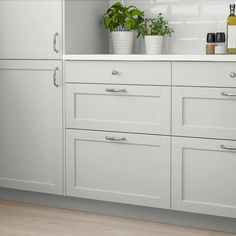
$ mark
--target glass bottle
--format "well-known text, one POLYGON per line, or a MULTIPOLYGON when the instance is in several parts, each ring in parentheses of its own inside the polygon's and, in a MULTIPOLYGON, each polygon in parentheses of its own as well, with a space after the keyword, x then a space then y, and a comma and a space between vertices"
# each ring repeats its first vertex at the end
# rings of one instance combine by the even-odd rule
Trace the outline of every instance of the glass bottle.
POLYGON ((236 21, 235 8, 235 4, 230 4, 230 14, 227 20, 227 26, 228 36, 227 53, 230 54, 236 54, 236 21))

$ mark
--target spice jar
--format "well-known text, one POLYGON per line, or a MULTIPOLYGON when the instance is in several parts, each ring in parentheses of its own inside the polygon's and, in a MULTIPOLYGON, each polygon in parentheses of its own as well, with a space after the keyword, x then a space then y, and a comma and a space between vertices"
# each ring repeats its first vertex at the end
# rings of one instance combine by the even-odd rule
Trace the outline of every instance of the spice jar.
POLYGON ((207 36, 206 52, 206 54, 215 54, 215 41, 216 43, 215 36, 216 36, 215 33, 208 33, 207 36))
POLYGON ((216 33, 216 41, 215 54, 225 54, 226 52, 226 37, 224 32, 220 32, 216 33))

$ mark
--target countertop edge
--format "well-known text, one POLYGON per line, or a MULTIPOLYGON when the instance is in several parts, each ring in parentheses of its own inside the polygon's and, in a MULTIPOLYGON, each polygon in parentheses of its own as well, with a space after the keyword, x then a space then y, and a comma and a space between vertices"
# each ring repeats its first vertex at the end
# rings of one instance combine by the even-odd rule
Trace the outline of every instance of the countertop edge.
POLYGON ((141 54, 123 55, 101 54, 78 54, 72 55, 68 54, 63 56, 63 60, 68 61, 189 61, 210 62, 236 62, 236 55, 147 55, 141 54))

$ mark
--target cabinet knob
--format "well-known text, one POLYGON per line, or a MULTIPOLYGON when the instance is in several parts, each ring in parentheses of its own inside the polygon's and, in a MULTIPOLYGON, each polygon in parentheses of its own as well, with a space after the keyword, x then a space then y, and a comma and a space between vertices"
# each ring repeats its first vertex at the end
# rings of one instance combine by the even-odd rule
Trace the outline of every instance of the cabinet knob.
POLYGON ((114 76, 119 74, 120 73, 116 70, 112 70, 112 75, 114 75, 114 76))
POLYGON ((235 78, 236 77, 236 73, 235 72, 231 72, 230 74, 230 78, 235 78))

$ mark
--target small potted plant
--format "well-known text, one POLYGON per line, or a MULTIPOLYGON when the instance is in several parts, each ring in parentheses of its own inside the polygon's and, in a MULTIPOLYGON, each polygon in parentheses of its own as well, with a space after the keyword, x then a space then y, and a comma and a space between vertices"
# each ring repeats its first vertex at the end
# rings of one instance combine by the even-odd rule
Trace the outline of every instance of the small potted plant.
POLYGON ((108 29, 111 33, 113 45, 114 53, 117 54, 130 54, 132 53, 134 37, 134 32, 137 31, 140 25, 144 20, 143 18, 144 14, 144 13, 134 6, 126 6, 128 7, 123 6, 120 2, 117 2, 107 10, 107 11, 103 16, 102 21, 106 29, 108 29))
POLYGON ((141 35, 145 38, 146 53, 149 54, 161 54, 163 45, 163 39, 166 35, 171 37, 174 31, 173 29, 169 27, 168 22, 169 21, 165 20, 161 13, 155 18, 146 18, 143 22, 139 27, 138 32, 138 36, 141 35))

